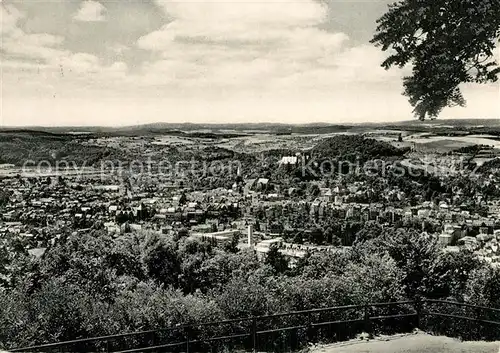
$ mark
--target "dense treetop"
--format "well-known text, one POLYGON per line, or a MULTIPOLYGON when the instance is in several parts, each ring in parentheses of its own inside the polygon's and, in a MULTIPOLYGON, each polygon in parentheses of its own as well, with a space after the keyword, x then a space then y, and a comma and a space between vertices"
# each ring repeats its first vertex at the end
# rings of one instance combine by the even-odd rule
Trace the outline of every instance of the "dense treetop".
POLYGON ((388 12, 378 20, 378 27, 372 42, 380 47, 385 51, 389 51, 389 55, 382 65, 387 69, 393 66, 403 67, 410 63, 413 67, 412 75, 404 78, 404 93, 414 108, 415 115, 422 121, 427 117, 436 117, 444 107, 457 105, 462 106, 466 103, 459 86, 462 83, 484 83, 497 81, 500 70, 493 54, 500 35, 500 0, 403 0, 390 5, 388 12))
POLYGON ((407 151, 403 149, 399 149, 393 146, 388 143, 365 137, 361 135, 339 135, 333 137, 324 139, 313 148, 311 152, 312 156, 320 158, 339 158, 339 160, 350 160, 354 157, 364 161, 376 158, 395 156, 401 156, 407 151))
MULTIPOLYGON (((0 259, 10 280, 0 283, 0 348, 5 348, 172 326, 177 324, 215 321, 223 319, 324 307, 375 302, 397 301, 418 296, 464 300, 486 306, 499 306, 500 271, 480 261, 469 252, 447 253, 441 251, 436 238, 426 236, 415 230, 402 228, 386 228, 382 231, 371 226, 358 232, 356 243, 350 251, 320 252, 310 253, 293 268, 289 266, 288 260, 274 249, 267 261, 261 263, 253 252, 214 248, 209 244, 182 236, 166 236, 150 232, 128 233, 114 239, 97 229, 82 234, 65 236, 38 260, 20 252, 16 259, 0 252, 0 259)), ((479 332, 479 326, 467 331, 469 335, 498 335, 497 331, 479 332)), ((457 332, 464 332, 462 326, 456 325, 457 332)))

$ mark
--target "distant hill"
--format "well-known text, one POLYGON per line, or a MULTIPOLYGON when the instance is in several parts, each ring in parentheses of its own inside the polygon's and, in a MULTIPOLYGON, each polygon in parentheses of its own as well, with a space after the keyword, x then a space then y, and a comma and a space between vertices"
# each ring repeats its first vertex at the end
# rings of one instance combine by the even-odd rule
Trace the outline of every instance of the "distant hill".
POLYGON ((390 124, 391 125, 414 126, 433 126, 437 127, 442 126, 468 127, 500 127, 500 119, 474 119, 440 119, 424 121, 414 120, 403 121, 390 124))
POLYGON ((311 155, 317 159, 332 158, 337 158, 347 160, 354 160, 358 158, 362 161, 379 158, 404 155, 407 151, 405 150, 396 148, 388 143, 365 137, 361 135, 340 135, 329 138, 323 140, 311 150, 311 155))
POLYGON ((113 148, 86 145, 83 142, 91 136, 87 135, 80 135, 58 134, 50 132, 25 130, 14 130, 8 131, 4 130, 0 132, 0 163, 14 164, 21 167, 25 162, 30 161, 30 165, 34 162, 35 164, 44 161, 52 162, 64 160, 71 161, 79 165, 83 165, 90 166, 104 159, 115 159, 124 158, 126 152, 113 148))
POLYGON ((195 136, 210 138, 228 138, 257 133, 267 133, 279 135, 292 134, 325 134, 343 132, 351 132, 360 133, 375 129, 402 130, 428 132, 447 134, 454 134, 458 133, 467 134, 473 134, 487 133, 500 136, 500 119, 457 119, 441 120, 437 119, 423 122, 415 120, 387 123, 336 124, 328 123, 293 124, 279 123, 247 123, 239 124, 231 123, 227 124, 195 123, 168 123, 164 122, 118 127, 90 126, 50 127, 35 126, 23 128, 9 127, 3 127, 0 131, 37 131, 55 134, 88 133, 99 135, 134 136, 155 135, 153 134, 195 136))
POLYGON ((107 136, 139 136, 162 135, 168 135, 194 137, 211 138, 226 138, 244 136, 237 131, 233 133, 222 131, 206 129, 202 126, 186 124, 177 124, 173 125, 164 123, 158 123, 156 124, 150 124, 121 127, 105 127, 95 126, 83 127, 79 126, 73 127, 44 127, 36 126, 25 129, 21 129, 13 127, 1 128, 0 132, 5 132, 36 131, 42 133, 64 135, 71 135, 75 136, 82 135, 107 136))
MULTIPOLYGON (((352 128, 351 126, 319 123, 300 125, 293 125, 274 123, 256 123, 234 124, 206 124, 180 123, 152 123, 147 124, 119 127, 85 126, 57 127, 47 127, 35 126, 27 128, 32 130, 56 133, 66 133, 81 132, 103 134, 115 134, 124 135, 131 134, 135 135, 148 134, 178 134, 201 133, 208 133, 232 135, 232 134, 239 135, 244 132, 250 132, 287 133, 317 133, 321 131, 332 132, 346 131, 352 128)), ((12 127, 3 129, 7 131, 21 130, 18 128, 12 127)))

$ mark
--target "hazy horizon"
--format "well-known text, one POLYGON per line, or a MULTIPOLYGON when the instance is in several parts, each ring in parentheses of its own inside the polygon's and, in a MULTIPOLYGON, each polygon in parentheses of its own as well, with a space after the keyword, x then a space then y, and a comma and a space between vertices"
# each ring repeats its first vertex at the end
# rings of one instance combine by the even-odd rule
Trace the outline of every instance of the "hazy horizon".
POLYGON ((259 122, 241 122, 237 123, 233 122, 215 122, 211 121, 201 122, 175 122, 159 121, 146 123, 130 124, 118 124, 108 125, 104 124, 96 125, 56 124, 16 125, 2 125, 0 128, 11 129, 36 128, 74 128, 78 129, 89 128, 107 128, 111 129, 118 128, 136 127, 154 125, 199 125, 201 126, 206 125, 221 126, 225 125, 229 126, 236 125, 240 126, 245 125, 269 125, 298 126, 306 126, 310 125, 327 126, 343 125, 348 126, 362 126, 373 125, 378 126, 386 124, 417 124, 423 126, 430 125, 446 125, 451 122, 458 121, 470 121, 473 125, 476 120, 479 125, 484 121, 500 120, 496 118, 472 117, 465 117, 461 118, 440 118, 433 121, 426 121, 420 122, 418 119, 400 120, 390 122, 386 121, 374 122, 375 121, 335 123, 333 122, 318 121, 298 123, 280 122, 265 121, 259 122))
MULTIPOLYGON (((256 2, 207 0, 203 2, 160 0, 148 0, 132 2, 100 1, 74 1, 26 2, 3 0, 1 6, 2 61, 1 126, 125 126, 158 122, 175 123, 297 123, 320 122, 329 124, 391 122, 412 120, 411 106, 402 95, 402 77, 409 69, 385 71, 379 66, 386 55, 369 43, 374 31, 376 19, 384 13, 390 0, 364 2, 331 0, 320 2, 311 0, 256 2)), ((476 117, 500 119, 500 86, 496 84, 463 86, 468 107, 446 108, 439 119, 476 117)))

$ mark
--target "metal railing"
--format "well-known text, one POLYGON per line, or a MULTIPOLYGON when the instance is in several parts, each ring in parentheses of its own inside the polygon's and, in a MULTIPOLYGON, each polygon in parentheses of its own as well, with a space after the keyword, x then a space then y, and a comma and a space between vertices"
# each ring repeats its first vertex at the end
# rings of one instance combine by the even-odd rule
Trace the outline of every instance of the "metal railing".
POLYGON ((500 310, 463 303, 428 299, 421 301, 406 301, 342 306, 290 312, 277 314, 212 322, 187 324, 166 328, 96 337, 11 349, 10 352, 111 352, 120 353, 143 352, 199 352, 216 351, 223 347, 245 351, 278 351, 298 349, 304 342, 337 341, 347 340, 359 333, 389 332, 396 333, 421 328, 422 319, 437 318, 472 321, 480 324, 500 326, 500 310), (474 315, 461 312, 450 311, 450 306, 474 310, 474 315), (285 341, 289 346, 285 349, 279 345, 285 341), (497 315, 492 319, 491 314, 497 315))

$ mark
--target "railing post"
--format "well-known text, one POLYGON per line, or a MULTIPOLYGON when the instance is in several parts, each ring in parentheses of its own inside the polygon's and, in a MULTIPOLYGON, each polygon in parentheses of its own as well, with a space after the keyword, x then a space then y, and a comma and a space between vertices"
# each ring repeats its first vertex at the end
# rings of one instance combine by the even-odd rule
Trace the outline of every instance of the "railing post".
POLYGON ((252 341, 253 351, 254 353, 257 352, 257 324, 256 319, 254 316, 252 319, 252 341))
MULTIPOLYGON (((478 307, 474 307, 474 315, 477 320, 478 324, 482 318, 484 314, 483 310, 478 307)), ((473 333, 473 335, 483 334, 482 333, 484 326, 483 325, 477 325, 476 332, 473 333)))
POLYGON ((422 303, 420 297, 417 297, 415 300, 416 321, 416 328, 418 329, 420 328, 421 316, 422 303))
POLYGON ((308 312, 307 313, 307 327, 306 331, 307 341, 310 341, 311 339, 312 332, 311 319, 311 315, 310 311, 308 312))
POLYGON ((190 336, 189 338, 190 330, 190 326, 188 325, 186 326, 185 327, 186 343, 186 353, 189 353, 189 344, 190 336))
POLYGON ((364 321, 365 331, 369 334, 371 335, 372 334, 372 330, 370 318, 370 314, 369 305, 365 305, 364 308, 364 321))

